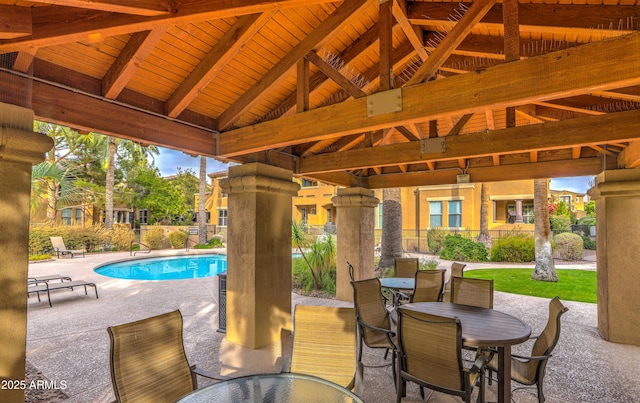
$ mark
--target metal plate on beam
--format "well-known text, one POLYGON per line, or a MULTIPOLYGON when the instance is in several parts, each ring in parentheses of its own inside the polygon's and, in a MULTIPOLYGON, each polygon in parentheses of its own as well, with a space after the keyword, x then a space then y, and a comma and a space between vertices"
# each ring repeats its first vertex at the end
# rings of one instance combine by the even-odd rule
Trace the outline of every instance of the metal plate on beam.
POLYGON ((371 117, 389 113, 402 111, 403 107, 402 102, 402 89, 400 88, 377 93, 367 96, 367 117, 371 117))
POLYGON ((424 139, 420 140, 420 151, 421 155, 427 154, 438 153, 446 153, 446 138, 442 138, 434 138, 424 139))

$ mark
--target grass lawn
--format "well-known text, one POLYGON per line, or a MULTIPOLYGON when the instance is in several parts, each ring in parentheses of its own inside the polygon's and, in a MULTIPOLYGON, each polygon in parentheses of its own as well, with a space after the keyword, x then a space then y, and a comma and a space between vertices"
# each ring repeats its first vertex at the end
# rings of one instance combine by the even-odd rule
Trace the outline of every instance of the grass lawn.
POLYGON ((568 269, 557 269, 558 283, 538 281, 531 279, 533 269, 480 269, 478 270, 468 270, 464 271, 464 277, 494 279, 494 290, 503 292, 549 298, 558 296, 563 300, 593 303, 597 303, 597 292, 596 271, 591 271, 568 269))

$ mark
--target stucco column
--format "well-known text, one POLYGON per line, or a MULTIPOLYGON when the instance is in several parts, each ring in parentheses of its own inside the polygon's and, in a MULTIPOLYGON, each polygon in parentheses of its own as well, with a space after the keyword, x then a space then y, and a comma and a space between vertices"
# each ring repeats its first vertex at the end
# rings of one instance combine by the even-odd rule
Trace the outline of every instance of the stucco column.
POLYGON ((279 340, 281 328, 291 329, 292 255, 291 229, 292 217, 292 198, 298 193, 299 185, 292 181, 292 173, 284 169, 258 163, 251 163, 243 165, 230 167, 228 178, 221 180, 221 187, 228 195, 227 272, 227 341, 253 349, 268 346, 279 340))
POLYGON ((640 210, 640 170, 636 169, 607 170, 597 176, 595 186, 588 191, 589 195, 596 200, 596 225, 598 301, 598 329, 606 340, 640 346, 640 333, 637 328, 640 321, 640 277, 638 267, 640 259, 640 215, 636 213, 640 210))
POLYGON ((336 296, 338 300, 353 301, 353 293, 346 261, 350 262, 355 268, 354 276, 356 280, 374 277, 374 249, 375 245, 374 230, 374 209, 379 203, 379 199, 375 197, 372 190, 361 188, 339 188, 337 194, 331 199, 336 209, 337 247, 336 255, 337 273, 336 296))
POLYGON ((515 223, 523 223, 523 201, 521 200, 515 200, 516 206, 516 210, 515 223))
MULTIPOLYGON (((25 374, 27 311, 27 287, 31 174, 32 164, 44 161, 44 153, 53 147, 53 141, 50 137, 33 132, 33 114, 31 110, 7 104, 0 103, 0 189, 0 225, 4 230, 0 232, 0 343, 0 380, 24 380, 25 374)), ((24 402, 24 390, 9 390, 3 387, 0 391, 0 402, 24 402)))

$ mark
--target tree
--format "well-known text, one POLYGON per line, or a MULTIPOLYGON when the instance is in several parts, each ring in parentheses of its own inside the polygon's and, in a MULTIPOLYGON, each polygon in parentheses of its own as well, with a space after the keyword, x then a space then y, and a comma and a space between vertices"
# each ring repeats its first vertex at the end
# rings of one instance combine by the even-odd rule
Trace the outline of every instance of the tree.
POLYGON ((207 177, 206 172, 206 156, 200 156, 199 188, 198 217, 199 238, 198 243, 203 244, 207 243, 207 229, 206 210, 205 206, 207 177))
POLYGON ((556 273, 551 244, 551 231, 549 218, 548 199, 548 179, 534 179, 534 213, 535 219, 534 223, 535 241, 535 267, 532 275, 532 279, 542 281, 557 282, 558 278, 556 273))
POLYGON ((402 237, 402 220, 401 197, 399 188, 383 189, 383 215, 381 245, 381 258, 378 266, 384 268, 394 266, 395 258, 403 256, 402 237))
POLYGON ((478 237, 478 242, 484 243, 485 247, 490 247, 491 239, 489 232, 489 222, 488 218, 489 206, 489 185, 482 182, 481 187, 481 195, 480 218, 480 233, 478 237))
POLYGON ((154 166, 149 166, 139 170, 131 180, 130 185, 134 192, 134 203, 138 208, 150 210, 150 223, 161 222, 165 223, 172 222, 174 218, 186 214, 187 208, 183 202, 183 196, 178 188, 160 176, 159 170, 154 166))
POLYGON ((108 152, 107 167, 105 191, 105 217, 104 224, 106 229, 108 230, 112 229, 113 223, 113 211, 114 205, 113 198, 115 183, 115 157, 117 149, 116 139, 110 135, 108 138, 108 152))

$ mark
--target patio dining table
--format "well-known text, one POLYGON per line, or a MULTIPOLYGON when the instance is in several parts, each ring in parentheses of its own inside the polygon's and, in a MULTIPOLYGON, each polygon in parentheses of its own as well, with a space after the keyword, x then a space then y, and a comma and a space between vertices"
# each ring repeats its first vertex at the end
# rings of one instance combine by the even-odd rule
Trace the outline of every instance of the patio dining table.
POLYGON ((442 302, 419 302, 402 305, 397 309, 458 318, 461 323, 462 338, 464 345, 482 347, 495 347, 498 351, 498 403, 506 403, 511 401, 511 346, 521 343, 529 339, 531 332, 530 326, 520 319, 497 310, 465 305, 442 302))
POLYGON ((210 385, 194 391, 179 399, 176 403, 219 403, 235 402, 258 403, 319 403, 323 402, 356 403, 364 403, 359 397, 349 390, 332 382, 313 376, 294 373, 273 373, 271 374, 258 374, 235 378, 210 385))

